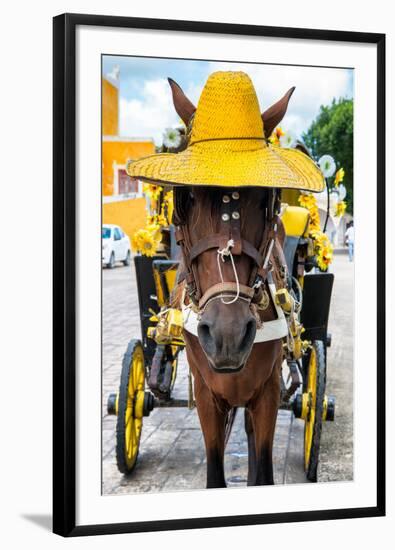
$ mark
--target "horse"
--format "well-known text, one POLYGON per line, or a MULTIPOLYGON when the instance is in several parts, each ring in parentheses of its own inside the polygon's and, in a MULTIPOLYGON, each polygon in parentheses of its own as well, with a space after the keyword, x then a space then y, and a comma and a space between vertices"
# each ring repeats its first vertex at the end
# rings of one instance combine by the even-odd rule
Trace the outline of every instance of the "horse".
MULTIPOLYGON (((283 337, 256 342, 257 331, 268 322, 276 319, 277 312, 270 282, 275 283, 276 288, 286 287, 287 281, 286 264, 283 253, 285 234, 279 215, 280 197, 279 190, 259 187, 244 188, 226 187, 174 187, 174 220, 176 239, 182 250, 182 258, 177 275, 178 289, 183 288, 182 303, 187 315, 194 311, 197 319, 197 334, 184 329, 184 337, 187 359, 193 376, 195 401, 206 448, 207 468, 207 488, 226 488, 224 469, 224 453, 237 408, 245 407, 245 427, 248 443, 248 486, 274 484, 272 453, 275 428, 280 399, 280 380, 283 357, 283 337)), ((175 109, 189 131, 193 121, 195 108, 176 81, 169 79, 175 109)), ((261 115, 267 139, 285 114, 293 88, 285 96, 261 115)))

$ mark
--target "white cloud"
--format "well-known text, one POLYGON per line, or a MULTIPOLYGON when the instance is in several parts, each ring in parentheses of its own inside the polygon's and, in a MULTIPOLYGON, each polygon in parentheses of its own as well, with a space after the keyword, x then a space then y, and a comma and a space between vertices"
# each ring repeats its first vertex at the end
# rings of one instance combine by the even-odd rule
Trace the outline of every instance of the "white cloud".
POLYGON ((142 92, 143 100, 136 99, 128 100, 121 97, 120 102, 120 132, 122 136, 135 137, 149 137, 153 138, 158 146, 162 143, 162 135, 166 127, 171 127, 179 123, 179 118, 174 109, 169 85, 167 79, 145 80, 144 87, 142 92))
MULTIPOLYGON (((319 111, 320 105, 327 105, 335 98, 346 96, 350 89, 349 71, 342 69, 284 66, 260 65, 209 62, 208 67, 208 74, 217 70, 242 70, 248 73, 254 84, 262 111, 281 98, 290 87, 296 86, 296 90, 291 98, 287 113, 282 123, 283 129, 292 131, 299 137, 317 115, 319 111)), ((122 136, 145 137, 153 137, 159 146, 162 142, 162 135, 165 128, 179 125, 179 118, 174 109, 169 84, 165 78, 151 80, 146 80, 141 94, 143 99, 120 100, 120 131, 122 136)), ((204 83, 200 83, 191 80, 185 91, 187 95, 196 106, 204 83)))
POLYGON ((347 94, 349 87, 349 71, 342 69, 270 65, 237 64, 233 63, 226 64, 211 62, 210 67, 210 72, 218 70, 242 70, 250 76, 254 84, 262 112, 283 96, 288 89, 295 85, 295 91, 290 101, 287 113, 282 123, 282 128, 291 130, 298 135, 307 129, 309 125, 318 114, 320 106, 330 104, 333 98, 343 97, 347 94))

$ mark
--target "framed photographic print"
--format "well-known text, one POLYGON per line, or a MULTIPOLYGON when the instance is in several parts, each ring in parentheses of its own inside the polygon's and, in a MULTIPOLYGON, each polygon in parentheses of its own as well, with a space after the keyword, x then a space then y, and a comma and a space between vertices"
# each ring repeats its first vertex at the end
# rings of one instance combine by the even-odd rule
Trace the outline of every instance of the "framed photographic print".
POLYGON ((385 163, 385 36, 377 34, 71 14, 54 17, 54 411, 54 533, 71 536, 379 516, 385 514, 385 271, 384 169, 385 163))

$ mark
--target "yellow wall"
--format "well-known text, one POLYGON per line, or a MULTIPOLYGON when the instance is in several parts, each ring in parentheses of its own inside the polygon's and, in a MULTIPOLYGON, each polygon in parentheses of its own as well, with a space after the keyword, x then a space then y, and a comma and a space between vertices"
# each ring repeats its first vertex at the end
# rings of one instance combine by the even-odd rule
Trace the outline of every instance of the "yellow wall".
POLYGON ((155 152, 155 146, 153 142, 149 141, 134 142, 120 141, 103 141, 102 148, 102 183, 103 195, 113 195, 113 185, 114 177, 113 164, 114 160, 118 164, 125 165, 128 159, 136 159, 156 153, 155 152))
MULTIPOLYGON (((119 165, 125 165, 127 160, 141 158, 155 153, 155 146, 152 140, 128 141, 124 138, 118 137, 119 129, 118 125, 119 109, 119 89, 103 77, 102 82, 102 133, 103 137, 102 146, 102 193, 107 196, 114 194, 114 162, 119 165), (110 136, 110 140, 105 139, 110 136)), ((118 224, 131 239, 135 231, 146 225, 145 198, 137 198, 103 204, 103 223, 118 224)))
POLYGON ((114 224, 119 225, 131 240, 134 232, 141 228, 145 227, 146 221, 145 198, 140 198, 136 199, 130 199, 103 204, 103 224, 114 224))
POLYGON ((110 135, 117 136, 119 131, 118 124, 118 106, 119 100, 117 88, 107 80, 103 78, 102 81, 102 135, 110 135))

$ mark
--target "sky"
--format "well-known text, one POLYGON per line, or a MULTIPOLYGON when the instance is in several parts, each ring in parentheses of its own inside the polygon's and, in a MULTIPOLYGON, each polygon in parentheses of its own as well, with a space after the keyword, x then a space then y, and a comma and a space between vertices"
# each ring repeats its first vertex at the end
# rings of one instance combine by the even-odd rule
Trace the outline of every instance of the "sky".
POLYGON ((120 135, 126 137, 149 137, 155 140, 156 145, 161 145, 164 129, 180 125, 180 120, 175 111, 167 78, 170 77, 178 83, 192 102, 197 105, 200 94, 209 75, 216 70, 241 70, 247 73, 253 81, 262 112, 283 96, 289 88, 296 85, 296 89, 290 101, 287 112, 281 124, 282 130, 293 132, 298 139, 318 114, 321 105, 329 105, 335 97, 353 98, 353 69, 331 68, 261 64, 150 58, 118 56, 103 56, 103 76, 113 73, 115 67, 119 66, 120 106, 120 135))

